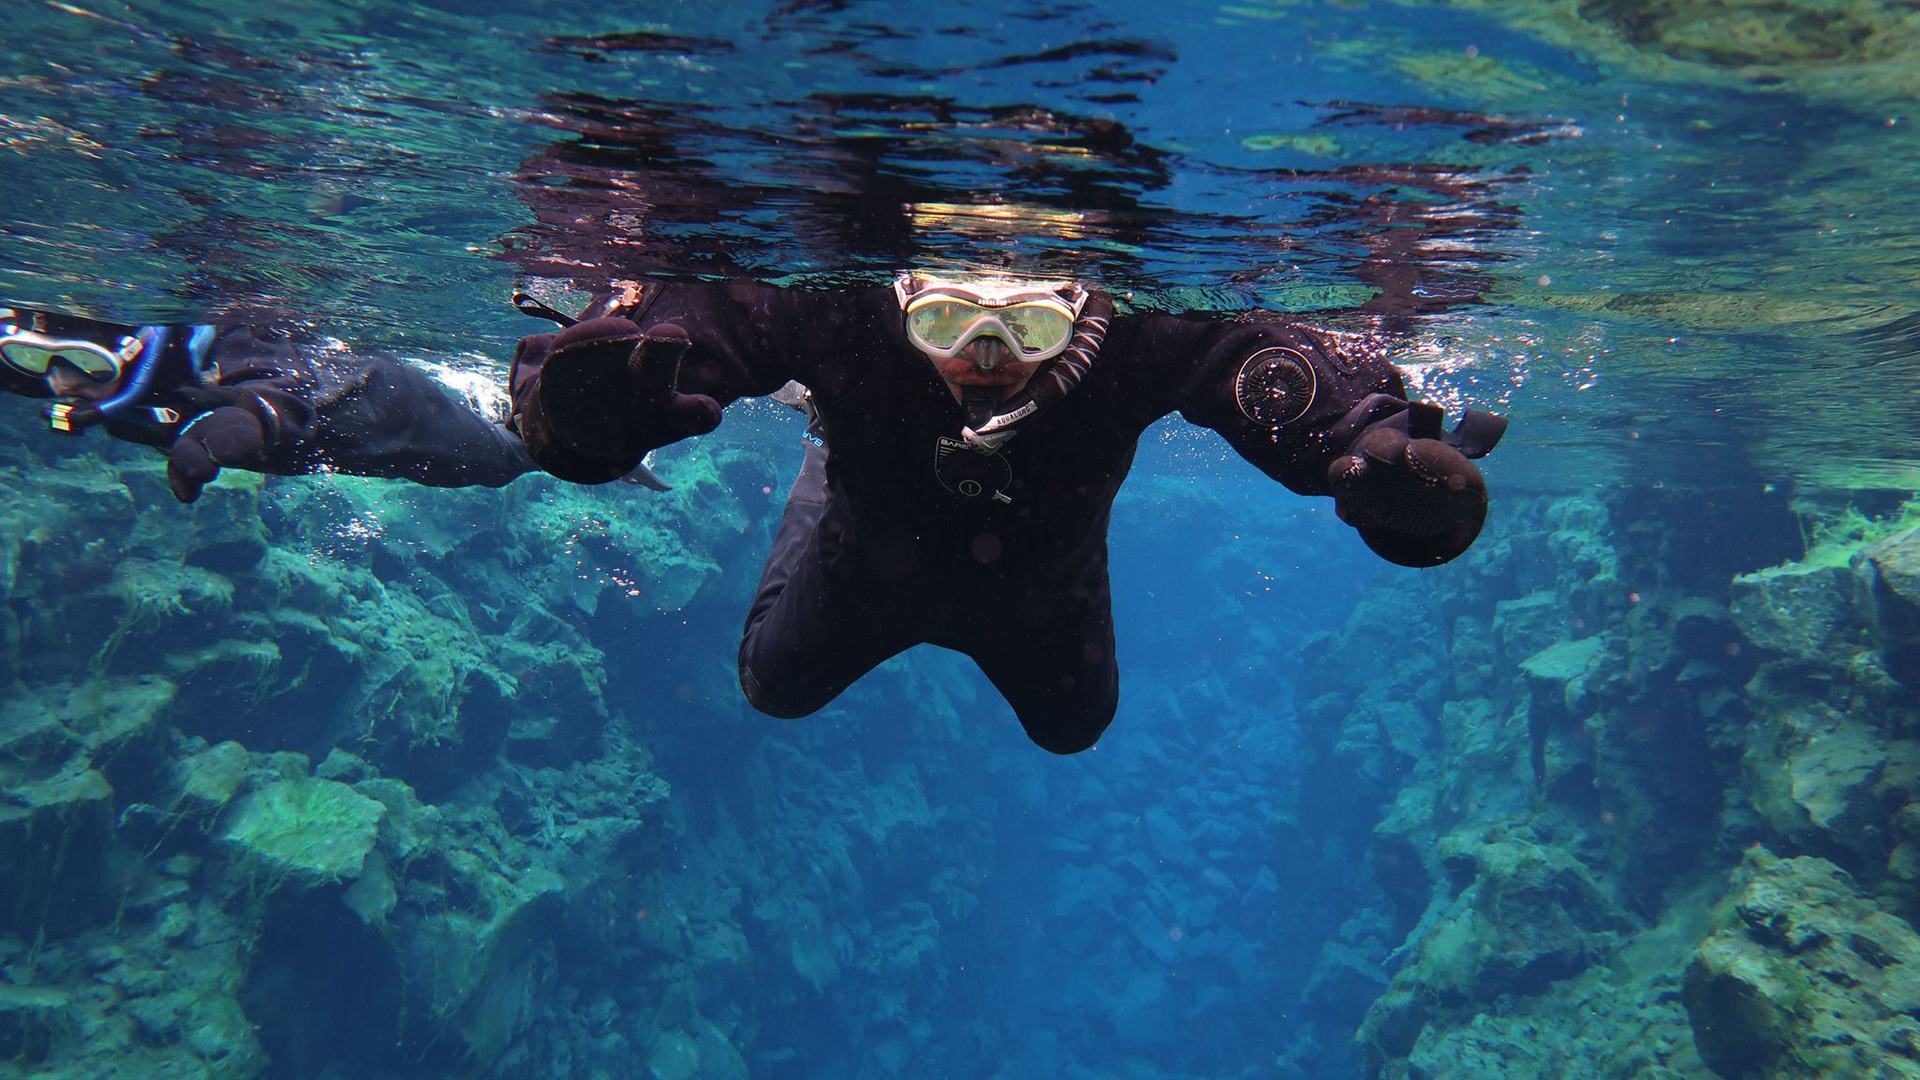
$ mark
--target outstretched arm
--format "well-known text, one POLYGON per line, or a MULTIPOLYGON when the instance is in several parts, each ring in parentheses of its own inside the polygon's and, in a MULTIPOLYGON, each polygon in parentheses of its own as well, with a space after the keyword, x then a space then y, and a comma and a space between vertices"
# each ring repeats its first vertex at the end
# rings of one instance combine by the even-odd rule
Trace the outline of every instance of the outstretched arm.
POLYGON ((1227 323, 1172 316, 1147 316, 1141 329, 1142 345, 1172 399, 1187 419, 1219 432, 1242 456, 1297 493, 1334 496, 1336 511, 1378 555, 1401 565, 1424 567, 1447 562, 1464 552, 1478 535, 1487 513, 1485 480, 1470 460, 1489 453, 1506 429, 1504 418, 1471 409, 1451 432, 1443 432, 1440 407, 1408 401, 1399 370, 1367 345, 1280 321, 1227 323))
POLYGON ((169 484, 177 499, 191 503, 223 467, 282 474, 335 471, 356 475, 403 478, 436 486, 501 485, 534 468, 517 437, 460 401, 419 368, 387 356, 312 355, 287 339, 247 326, 122 326, 50 313, 17 312, 14 321, 0 326, 0 366, 9 369, 0 390, 55 399, 47 414, 54 430, 74 434, 99 426, 115 437, 158 447, 167 453, 169 484), (96 365, 97 378, 86 377, 79 365, 89 362, 89 347, 114 347, 131 340, 119 371, 96 365), (27 340, 63 359, 36 358, 18 344, 27 340), (40 373, 24 369, 14 360, 25 360, 40 373))
POLYGON ((601 302, 556 334, 534 335, 520 341, 513 365, 514 422, 538 466, 563 479, 580 483, 603 483, 629 472, 649 450, 717 428, 723 407, 742 397, 769 394, 795 377, 805 380, 820 328, 831 324, 834 294, 811 293, 748 282, 724 284, 647 285, 628 303, 601 302))

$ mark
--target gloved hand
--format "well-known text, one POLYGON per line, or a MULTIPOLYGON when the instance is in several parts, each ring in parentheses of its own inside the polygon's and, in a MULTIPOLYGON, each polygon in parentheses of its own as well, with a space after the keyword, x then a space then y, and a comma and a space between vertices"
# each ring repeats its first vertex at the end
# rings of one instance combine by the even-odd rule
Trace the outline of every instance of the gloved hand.
POLYGON ((615 479, 631 471, 648 451, 687 437, 711 432, 720 422, 721 408, 711 396, 680 393, 677 386, 682 359, 692 342, 684 330, 673 324, 659 324, 642 333, 633 322, 617 316, 580 321, 557 334, 533 336, 522 340, 514 365, 514 394, 520 432, 535 460, 555 475, 578 482, 595 483, 615 479))
POLYGON ((266 463, 270 445, 267 432, 253 412, 238 406, 224 406, 203 414, 181 431, 169 449, 167 471, 170 490, 180 502, 190 504, 197 500, 204 486, 215 478, 222 467, 259 468, 266 463))
POLYGON ((1398 564, 1415 567, 1438 566, 1465 551, 1479 534, 1486 517, 1488 498, 1484 478, 1467 457, 1484 455, 1504 432, 1505 421, 1486 413, 1470 413, 1452 435, 1442 436, 1442 409, 1431 404, 1413 403, 1406 412, 1405 430, 1392 423, 1374 424, 1363 431, 1344 455, 1330 463, 1328 477, 1339 518, 1359 531, 1364 542, 1380 556, 1398 564))

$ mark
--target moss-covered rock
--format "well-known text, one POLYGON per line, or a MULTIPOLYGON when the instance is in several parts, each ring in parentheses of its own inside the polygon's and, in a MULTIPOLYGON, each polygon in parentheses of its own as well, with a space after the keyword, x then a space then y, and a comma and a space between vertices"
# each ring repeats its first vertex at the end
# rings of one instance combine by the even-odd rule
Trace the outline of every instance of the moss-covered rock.
POLYGON ((65 1014, 72 1004, 71 995, 61 989, 0 984, 0 1056, 30 1066, 44 1062, 50 1054, 57 1033, 66 1027, 65 1014))
POLYGON ((190 811, 217 811, 227 806, 246 780, 251 763, 250 755, 240 743, 226 741, 176 759, 175 769, 181 794, 182 809, 190 811))
POLYGON ((386 814, 386 806, 335 780, 297 779, 276 781, 246 796, 231 810, 225 837, 244 857, 254 860, 268 873, 307 883, 330 882, 357 876, 375 843, 379 824, 386 814))
POLYGON ((1915 1075, 1914 1054, 1920 1038, 1920 938, 1909 923, 1883 910, 1844 870, 1814 856, 1781 859, 1755 847, 1737 870, 1719 916, 1719 928, 1701 944, 1686 972, 1685 1002, 1702 1059, 1726 1080, 1840 1080, 1858 1077, 1915 1075))
POLYGON ((0 867, 0 927, 28 932, 67 931, 111 917, 120 898, 113 889, 101 887, 114 853, 111 841, 116 817, 114 775, 144 783, 163 760, 155 718, 171 697, 173 686, 160 678, 101 678, 78 684, 58 682, 19 691, 0 704, 0 867))
POLYGON ((1441 844, 1440 859, 1460 889, 1459 896, 1428 929, 1405 976, 1441 1003, 1455 1005, 1517 993, 1538 993, 1553 982, 1577 974, 1612 945, 1625 920, 1614 901, 1607 897, 1586 868, 1559 848, 1490 830, 1476 830, 1446 838, 1441 844))
POLYGON ((1748 642, 1760 648, 1808 662, 1824 662, 1841 639, 1856 632, 1852 604, 1853 584, 1851 572, 1844 566, 1795 563, 1739 575, 1730 585, 1730 609, 1734 622, 1748 642))
POLYGON ((1920 526, 1889 536, 1865 546, 1856 562, 1856 572, 1862 581, 1866 610, 1876 644, 1882 650, 1889 673, 1911 688, 1920 688, 1920 526))

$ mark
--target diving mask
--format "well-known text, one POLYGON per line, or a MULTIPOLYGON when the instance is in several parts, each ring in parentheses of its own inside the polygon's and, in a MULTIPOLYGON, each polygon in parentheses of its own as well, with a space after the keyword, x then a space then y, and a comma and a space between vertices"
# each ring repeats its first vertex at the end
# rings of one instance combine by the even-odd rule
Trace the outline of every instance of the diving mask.
POLYGON ((975 340, 988 334, 1005 343, 1018 360, 1031 362, 1051 359, 1065 353, 1073 339, 1075 322, 1087 300, 1088 292, 1077 283, 1016 281, 958 282, 901 274, 894 286, 904 311, 907 335, 914 346, 925 354, 942 360, 957 357, 975 340))
POLYGON ((0 360, 19 372, 35 377, 45 377, 56 362, 67 364, 95 382, 110 382, 119 378, 128 363, 138 356, 144 347, 141 339, 131 336, 121 339, 113 350, 83 339, 62 339, 22 328, 12 323, 0 324, 0 360))

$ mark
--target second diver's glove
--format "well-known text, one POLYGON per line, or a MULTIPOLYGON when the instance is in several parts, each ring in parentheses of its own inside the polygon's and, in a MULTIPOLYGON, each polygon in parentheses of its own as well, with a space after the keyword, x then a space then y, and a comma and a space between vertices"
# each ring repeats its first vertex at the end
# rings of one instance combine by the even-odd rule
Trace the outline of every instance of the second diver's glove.
POLYGON ((1468 458, 1486 454, 1506 430, 1504 418, 1472 410, 1452 433, 1441 433, 1442 409, 1429 403, 1413 403, 1399 416, 1368 426, 1327 470, 1339 519, 1356 528, 1368 547, 1394 564, 1426 568, 1446 562, 1464 552, 1479 534, 1486 518, 1488 499, 1484 478, 1468 458))
POLYGON ((514 363, 513 385, 517 426, 536 463, 559 478, 581 483, 602 483, 629 474, 649 451, 678 440, 712 431, 720 423, 721 407, 712 397, 678 391, 680 367, 691 340, 682 328, 666 322, 642 332, 634 322, 614 316, 579 321, 556 334, 533 335, 521 341, 514 363))
POLYGON ((187 405, 203 410, 177 432, 167 451, 169 488, 182 503, 193 503, 223 467, 262 472, 285 473, 311 471, 300 463, 313 422, 313 408, 302 393, 262 382, 180 389, 179 396, 187 405))
POLYGON ((265 462, 270 445, 267 431, 253 412, 238 406, 224 406, 203 414, 181 430, 168 450, 167 481, 173 494, 181 503, 192 503, 198 499, 204 486, 215 478, 222 467, 256 468, 265 462))

